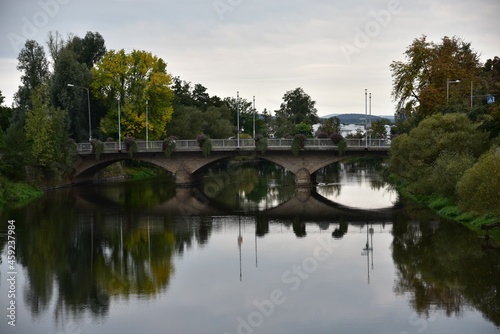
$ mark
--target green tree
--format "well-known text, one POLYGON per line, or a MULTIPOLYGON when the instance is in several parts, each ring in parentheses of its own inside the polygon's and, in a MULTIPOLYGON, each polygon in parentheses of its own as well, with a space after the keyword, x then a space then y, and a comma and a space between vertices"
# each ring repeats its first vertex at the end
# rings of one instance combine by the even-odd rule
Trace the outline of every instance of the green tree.
POLYGON ((312 138, 313 136, 313 130, 312 125, 308 124, 304 122, 301 122, 301 123, 294 125, 293 131, 293 135, 302 135, 308 138, 312 138))
POLYGON ((302 88, 298 88, 286 92, 283 97, 283 101, 278 111, 276 111, 276 117, 286 117, 290 119, 293 124, 298 124, 302 122, 309 124, 315 124, 318 120, 317 111, 315 107, 315 103, 308 94, 306 94, 302 88))
POLYGON ((79 87, 87 87, 91 79, 90 72, 84 64, 78 61, 78 57, 70 48, 64 48, 58 52, 57 60, 54 65, 54 71, 51 82, 51 92, 52 102, 55 107, 67 110, 69 111, 68 126, 70 135, 78 141, 86 140, 90 137, 88 131, 88 100, 86 90, 79 87), (67 87, 69 83, 78 87, 67 87))
POLYGON ((67 166, 65 165, 67 152, 66 142, 67 138, 67 134, 65 127, 65 123, 67 115, 65 111, 51 107, 49 98, 48 87, 46 84, 37 87, 34 92, 32 99, 32 108, 27 115, 25 128, 26 130, 26 139, 31 142, 31 153, 34 163, 34 167, 40 169, 41 173, 43 177, 52 177, 66 171, 67 166))
POLYGON ((484 154, 474 166, 466 172, 457 184, 457 191, 459 198, 459 204, 462 209, 477 212, 483 214, 491 213, 496 215, 500 215, 500 148, 494 147, 484 154))
POLYGON ((112 50, 106 53, 92 70, 93 80, 91 86, 96 97, 103 100, 109 111, 101 121, 100 129, 107 136, 117 136, 117 96, 120 100, 121 114, 121 126, 123 135, 138 138, 145 138, 146 118, 146 101, 148 101, 149 139, 158 140, 166 137, 166 127, 172 116, 173 111, 172 104, 174 94, 170 87, 172 79, 166 71, 166 62, 148 52, 135 50, 127 55, 123 49, 119 51, 112 50))
POLYGON ((318 129, 318 132, 323 132, 327 134, 329 136, 335 133, 341 132, 340 131, 340 122, 339 118, 335 117, 330 117, 329 119, 323 120, 321 125, 318 129))
POLYGON ((376 121, 371 124, 371 130, 370 128, 372 138, 381 139, 386 139, 387 136, 386 125, 390 125, 392 123, 388 120, 386 119, 382 119, 376 121))
POLYGON ((13 111, 12 108, 7 107, 3 105, 5 99, 0 90, 0 131, 4 131, 7 130, 8 126, 9 126, 13 111))
POLYGON ((411 130, 409 134, 403 134, 393 140, 390 155, 390 167, 393 173, 398 175, 410 184, 410 192, 431 194, 434 188, 429 178, 433 167, 442 152, 446 150, 450 154, 468 154, 476 160, 489 146, 488 133, 478 129, 479 125, 472 122, 463 114, 437 114, 422 121, 417 128, 411 130))
POLYGON ((274 133, 274 137, 279 138, 287 138, 293 136, 294 132, 294 126, 295 126, 291 119, 281 114, 276 113, 276 115, 273 120, 272 118, 271 124, 271 128, 273 133, 274 133))
POLYGON ((204 125, 203 112, 195 107, 179 105, 175 107, 171 122, 168 123, 167 128, 169 134, 177 137, 180 139, 195 139, 198 134, 203 133, 204 129, 204 125))
POLYGON ((21 79, 21 83, 22 83, 14 97, 15 102, 21 114, 17 117, 23 121, 24 119, 24 113, 32 107, 31 98, 32 94, 37 87, 39 85, 47 81, 49 77, 49 65, 43 47, 33 40, 27 40, 24 47, 18 56, 18 62, 17 69, 22 72, 21 79))
POLYGON ((20 122, 12 123, 7 130, 4 137, 5 148, 2 154, 2 158, 0 160, 0 174, 12 181, 25 181, 26 177, 26 166, 30 165, 30 145, 27 140, 24 127, 20 122))
POLYGON ((207 134, 210 138, 229 138, 233 133, 233 125, 230 120, 229 116, 230 112, 226 106, 220 108, 212 106, 203 114, 204 124, 204 128, 203 133, 207 134))
MULTIPOLYGON (((86 90, 79 88, 80 87, 88 88, 92 79, 90 71, 94 64, 102 58, 106 51, 103 38, 99 33, 88 32, 84 38, 76 36, 69 37, 68 41, 64 41, 58 32, 55 33, 49 32, 47 44, 54 63, 53 67, 54 69, 51 79, 51 94, 52 102, 56 108, 58 107, 69 111, 69 128, 70 136, 79 141, 87 140, 92 135, 88 133, 89 124, 88 113, 89 103, 86 90), (79 87, 68 87, 69 83, 79 87)), ((98 132, 95 124, 99 124, 99 120, 105 113, 102 106, 94 98, 93 94, 90 94, 91 114, 91 127, 94 133, 98 132)))

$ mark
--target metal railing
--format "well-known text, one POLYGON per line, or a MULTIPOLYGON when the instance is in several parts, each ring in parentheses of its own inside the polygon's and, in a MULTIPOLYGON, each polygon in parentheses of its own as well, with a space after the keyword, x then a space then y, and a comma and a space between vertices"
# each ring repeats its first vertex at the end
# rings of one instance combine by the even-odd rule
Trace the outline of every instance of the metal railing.
MULTIPOLYGON (((256 148, 254 139, 211 139, 213 151, 252 150, 256 148)), ((351 148, 376 147, 389 149, 390 142, 383 139, 371 139, 367 142, 363 139, 346 139, 347 149, 351 148)), ((309 150, 334 150, 339 149, 337 145, 333 143, 331 139, 306 139, 304 145, 304 149, 309 150)), ((137 152, 163 152, 163 141, 136 141, 137 147, 137 152)), ((201 150, 199 144, 196 140, 176 140, 176 151, 197 151, 201 150)), ((268 150, 291 149, 293 139, 268 139, 268 150)), ((104 142, 104 149, 102 153, 111 153, 126 152, 127 148, 124 142, 121 143, 121 148, 119 142, 104 142)), ((79 154, 89 154, 93 152, 91 143, 77 143, 77 150, 79 154)))

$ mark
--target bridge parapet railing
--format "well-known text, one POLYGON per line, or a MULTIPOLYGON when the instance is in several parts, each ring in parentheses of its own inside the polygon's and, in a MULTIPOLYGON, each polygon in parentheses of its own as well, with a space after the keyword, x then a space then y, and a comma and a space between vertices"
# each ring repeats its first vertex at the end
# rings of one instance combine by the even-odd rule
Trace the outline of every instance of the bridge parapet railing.
POLYGON ((176 140, 176 150, 183 151, 190 151, 199 150, 200 148, 198 142, 195 140, 176 140))
POLYGON ((287 147, 291 147, 292 141, 292 139, 268 139, 268 148, 274 148, 287 147))
POLYGON ((390 147, 390 141, 389 141, 385 139, 368 139, 368 142, 363 139, 346 139, 346 143, 348 147, 366 147, 364 146, 373 147, 390 147))
POLYGON ((307 139, 305 143, 304 147, 332 147, 332 148, 336 146, 331 139, 323 139, 315 138, 313 139, 307 139))
MULTIPOLYGON (((255 149, 255 143, 254 139, 219 139, 212 139, 212 149, 222 151, 226 150, 247 149, 255 149)), ((390 147, 390 141, 382 139, 371 139, 367 142, 363 139, 346 139, 347 147, 355 148, 370 147, 381 147, 386 148, 390 147)), ((329 139, 307 139, 304 144, 305 149, 335 149, 338 147, 329 139)), ((163 141, 136 141, 138 152, 163 152, 163 141)), ((199 143, 195 140, 176 140, 176 151, 196 151, 200 150, 199 143)), ((268 139, 268 149, 273 150, 286 149, 290 149, 292 144, 293 139, 268 139)), ((124 142, 119 143, 117 142, 104 142, 104 148, 103 153, 109 153, 126 152, 126 147, 124 142)), ((94 152, 91 143, 77 143, 77 150, 79 154, 90 154, 94 152)))

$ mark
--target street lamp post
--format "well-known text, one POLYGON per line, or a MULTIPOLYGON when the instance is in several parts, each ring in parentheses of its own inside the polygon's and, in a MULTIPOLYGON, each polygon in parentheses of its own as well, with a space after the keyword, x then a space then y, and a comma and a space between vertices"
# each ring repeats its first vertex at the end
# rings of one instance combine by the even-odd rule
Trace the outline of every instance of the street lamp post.
POLYGON ((446 101, 448 105, 449 97, 449 84, 452 83, 460 83, 460 80, 447 80, 447 90, 446 101))
POLYGON ((240 131, 239 114, 239 90, 237 93, 237 147, 240 148, 240 131))
POLYGON ((255 139, 256 134, 255 127, 255 119, 256 115, 255 102, 255 96, 253 96, 253 138, 255 139))
POLYGON ((367 117, 368 119, 367 110, 367 89, 365 89, 365 149, 369 148, 368 147, 367 136, 367 117))
POLYGON ((119 152, 121 152, 121 120, 120 103, 120 95, 119 93, 117 97, 118 105, 118 126, 119 144, 119 152))
POLYGON ((148 100, 146 100, 146 149, 147 151, 149 146, 148 144, 149 140, 148 139, 148 100))
POLYGON ((85 89, 87 92, 87 97, 88 111, 89 129, 89 141, 93 140, 92 139, 91 130, 91 121, 90 102, 90 98, 89 89, 85 87, 79 86, 77 86, 73 84, 68 83, 67 85, 68 87, 79 88, 85 89))
MULTIPOLYGON (((371 113, 371 107, 372 95, 373 94, 369 93, 369 129, 371 130, 372 122, 371 113)), ((370 146, 371 144, 371 132, 370 130, 369 140, 370 138, 370 146)))

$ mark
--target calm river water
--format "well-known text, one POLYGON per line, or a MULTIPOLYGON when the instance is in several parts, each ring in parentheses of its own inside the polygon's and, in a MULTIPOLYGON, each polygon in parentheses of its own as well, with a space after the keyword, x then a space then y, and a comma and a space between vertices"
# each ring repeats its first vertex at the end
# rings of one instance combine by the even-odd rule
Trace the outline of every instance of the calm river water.
POLYGON ((176 189, 170 176, 166 175, 151 180, 104 183, 54 191, 26 207, 1 213, 0 244, 1 255, 0 274, 0 333, 96 334, 101 333, 228 333, 287 333, 387 333, 402 334, 425 333, 499 333, 500 323, 500 252, 483 248, 481 240, 461 225, 443 220, 415 204, 401 199, 380 177, 377 164, 356 163, 332 165, 316 173, 317 187, 310 189, 295 189, 293 175, 275 165, 262 163, 230 163, 218 165, 204 175, 204 185, 194 189, 176 189))

